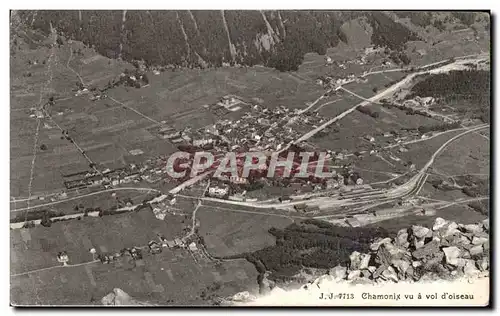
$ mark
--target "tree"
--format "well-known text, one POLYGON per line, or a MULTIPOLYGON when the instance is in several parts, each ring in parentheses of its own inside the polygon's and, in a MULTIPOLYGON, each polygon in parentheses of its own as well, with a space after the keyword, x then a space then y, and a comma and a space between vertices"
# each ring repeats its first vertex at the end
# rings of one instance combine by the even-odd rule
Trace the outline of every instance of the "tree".
POLYGON ((42 216, 41 223, 42 226, 46 227, 50 227, 52 223, 52 221, 51 221, 49 216, 47 212, 45 211, 42 216))
POLYGON ((41 150, 43 151, 47 150, 47 146, 44 144, 43 143, 40 147, 41 150))

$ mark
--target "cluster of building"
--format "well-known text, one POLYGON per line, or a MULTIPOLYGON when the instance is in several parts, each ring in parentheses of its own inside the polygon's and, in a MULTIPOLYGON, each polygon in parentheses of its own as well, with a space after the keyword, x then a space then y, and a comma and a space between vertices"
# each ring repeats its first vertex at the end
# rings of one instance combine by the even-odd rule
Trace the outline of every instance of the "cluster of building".
POLYGON ((413 99, 405 100, 402 105, 406 107, 408 107, 418 109, 426 109, 430 106, 432 106, 435 102, 435 98, 433 97, 421 97, 417 96, 413 99))
MULTIPOLYGON (((161 253, 164 248, 171 249, 187 249, 191 251, 198 251, 197 243, 193 241, 188 244, 180 238, 175 238, 172 240, 168 240, 163 236, 159 234, 158 236, 158 241, 152 239, 146 246, 140 247, 124 248, 118 252, 112 253, 106 253, 96 254, 95 248, 93 248, 89 251, 92 253, 93 257, 105 264, 109 264, 124 257, 128 257, 135 261, 143 259, 143 250, 147 250, 151 254, 155 255, 161 253)), ((66 265, 68 260, 67 253, 63 252, 58 254, 58 261, 66 265)))
POLYGON ((367 78, 363 76, 357 76, 353 73, 351 73, 345 76, 337 75, 327 76, 323 76, 319 78, 316 80, 316 84, 317 84, 327 89, 331 89, 332 88, 334 89, 345 84, 352 83, 352 82, 361 83, 367 82, 367 78))
POLYGON ((141 171, 136 165, 132 164, 130 166, 118 168, 112 170, 108 168, 101 171, 97 170, 79 172, 70 174, 63 175, 64 184, 67 189, 75 189, 97 187, 101 186, 107 189, 111 188, 120 184, 136 182, 135 183, 140 182, 143 178, 141 171))

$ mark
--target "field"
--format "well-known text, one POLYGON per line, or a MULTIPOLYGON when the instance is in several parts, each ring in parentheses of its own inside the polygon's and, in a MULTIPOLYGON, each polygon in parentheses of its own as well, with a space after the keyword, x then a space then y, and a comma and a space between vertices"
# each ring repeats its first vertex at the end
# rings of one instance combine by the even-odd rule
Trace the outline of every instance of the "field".
POLYGON ((409 215, 379 222, 366 227, 380 227, 385 229, 391 233, 396 233, 401 229, 410 227, 413 225, 421 225, 427 227, 432 227, 436 218, 439 217, 462 224, 473 224, 488 218, 488 217, 478 213, 465 206, 455 205, 437 211, 436 215, 432 216, 427 216, 409 215))
POLYGON ((275 240, 273 236, 268 233, 269 228, 273 227, 282 228, 294 221, 292 219, 274 216, 241 213, 219 210, 217 208, 205 206, 199 209, 197 215, 201 221, 200 233, 203 237, 207 245, 207 249, 212 255, 219 256, 229 256, 258 250, 267 246, 274 245, 275 240))
MULTIPOLYGON (((64 268, 54 268, 25 275, 11 276, 12 289, 11 300, 14 304, 49 304, 55 302, 62 304, 89 304, 92 298, 98 300, 118 286, 136 299, 145 300, 158 304, 204 303, 200 296, 210 284, 219 283, 218 295, 228 295, 245 289, 251 290, 256 279, 256 273, 252 265, 243 260, 224 262, 216 266, 212 263, 203 261, 194 261, 193 257, 185 250, 165 250, 160 254, 155 256, 145 253, 142 261, 137 261, 135 265, 128 263, 120 263, 104 265, 99 262, 64 268)), ((95 247, 98 252, 113 253, 125 247, 144 246, 160 232, 169 240, 181 235, 183 226, 191 222, 182 216, 169 216, 163 221, 157 220, 150 211, 96 218, 85 218, 81 220, 55 223, 49 228, 41 227, 11 231, 11 274, 60 265, 55 258, 59 251, 67 251, 72 265, 92 261, 92 255, 88 250, 95 247)))
MULTIPOLYGON (((488 175, 490 171, 490 140, 475 133, 470 133, 450 144, 440 155, 433 166, 443 173, 451 175, 470 174, 479 174, 488 175)), ((487 131, 490 129, 485 129, 482 131, 487 131)))
POLYGON ((160 139, 153 130, 162 121, 179 130, 189 127, 197 129, 215 122, 218 118, 201 106, 217 102, 223 95, 234 94, 254 103, 262 103, 266 106, 273 107, 283 104, 291 108, 301 108, 309 101, 320 96, 324 89, 299 76, 262 67, 166 71, 156 75, 149 71, 150 84, 142 89, 118 87, 108 91, 109 98, 91 102, 89 94, 75 96, 73 91, 79 78, 72 70, 79 74, 85 84, 102 88, 111 80, 116 78, 125 69, 133 69, 131 65, 102 57, 74 41, 54 48, 54 57, 49 60, 50 51, 44 46, 32 51, 18 53, 11 63, 12 90, 11 95, 11 197, 28 196, 30 181, 32 195, 64 189, 61 174, 78 171, 89 170, 89 162, 80 153, 75 145, 63 138, 58 127, 69 132, 76 145, 83 149, 95 164, 103 167, 119 167, 163 154, 168 155, 176 150, 176 146, 166 140, 160 139), (56 101, 50 110, 53 119, 41 118, 36 147, 34 143, 38 120, 29 117, 30 109, 40 102, 45 103, 50 96, 54 96, 56 101), (46 65, 27 63, 36 59, 50 63, 52 77, 50 82, 43 79, 47 71, 46 65), (130 152, 138 149, 144 153, 134 157, 130 152), (33 178, 31 182, 31 165, 34 160, 33 178), (70 49, 83 52, 70 54, 70 49), (29 71, 30 77, 21 76, 29 71), (39 149, 42 144, 47 147, 43 150, 39 149))

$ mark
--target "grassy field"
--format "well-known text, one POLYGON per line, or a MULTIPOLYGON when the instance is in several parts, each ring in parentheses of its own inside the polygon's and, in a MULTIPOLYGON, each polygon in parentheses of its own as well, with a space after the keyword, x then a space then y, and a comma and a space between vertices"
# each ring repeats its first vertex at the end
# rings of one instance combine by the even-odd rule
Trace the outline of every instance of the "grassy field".
MULTIPOLYGON (((206 287, 215 283, 219 284, 217 295, 226 296, 242 290, 253 290, 256 284, 256 272, 252 265, 243 260, 224 262, 218 265, 205 261, 195 261, 187 250, 165 250, 160 254, 155 256, 145 253, 142 261, 138 261, 135 265, 125 262, 106 265, 98 263, 65 268, 55 268, 24 275, 11 277, 11 302, 15 304, 89 304, 93 298, 98 300, 118 286, 137 299, 149 301, 158 304, 180 304, 188 302, 202 304, 203 300, 200 296, 203 291, 207 292, 206 287)), ((79 221, 74 221, 54 223, 50 228, 41 227, 11 231, 11 274, 19 273, 59 265, 55 255, 60 251, 67 251, 72 265, 92 261, 92 256, 88 250, 95 247, 98 252, 112 253, 126 247, 146 245, 149 240, 155 239, 157 233, 161 233, 168 239, 181 236, 183 227, 191 223, 182 216, 169 216, 163 221, 156 219, 149 211, 96 218, 85 218, 79 221)))
POLYGON ((272 216, 231 212, 222 210, 212 207, 203 207, 198 210, 197 215, 201 222, 200 233, 203 237, 207 245, 208 251, 212 254, 218 256, 228 256, 247 252, 251 252, 274 244, 275 240, 268 232, 271 227, 283 228, 293 221, 287 218, 272 216))
POLYGON ((397 231, 403 228, 407 228, 413 225, 421 225, 427 227, 432 227, 436 218, 441 217, 448 220, 463 224, 471 224, 476 223, 487 218, 487 217, 465 206, 459 205, 455 205, 444 209, 438 210, 435 216, 426 216, 410 215, 379 222, 368 226, 385 228, 390 232, 397 233, 397 231))
POLYGON ((489 174, 490 170, 490 140, 475 133, 470 133, 458 139, 449 145, 437 158, 434 166, 445 174, 453 175, 468 174, 489 174))

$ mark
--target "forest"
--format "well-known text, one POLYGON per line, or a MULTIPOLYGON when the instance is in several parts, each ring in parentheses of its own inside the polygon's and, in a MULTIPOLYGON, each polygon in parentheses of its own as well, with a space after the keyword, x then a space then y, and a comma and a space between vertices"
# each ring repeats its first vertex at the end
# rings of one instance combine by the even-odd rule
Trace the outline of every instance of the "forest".
POLYGON ((276 239, 276 244, 245 255, 246 259, 255 265, 259 272, 271 271, 277 276, 289 276, 298 272, 302 267, 321 268, 330 268, 340 264, 348 264, 350 255, 353 251, 368 252, 370 244, 376 237, 388 237, 388 232, 380 228, 367 228, 363 227, 357 228, 335 226, 327 222, 313 219, 308 219, 290 225, 282 229, 272 227, 269 231, 276 239))
POLYGON ((478 118, 487 123, 490 121, 490 72, 483 70, 456 70, 441 74, 436 74, 425 78, 413 86, 408 98, 414 98, 415 96, 426 97, 431 96, 439 99, 441 103, 449 103, 466 102, 466 111, 471 113, 473 118, 478 118))
POLYGON ((224 64, 250 66, 258 64, 275 68, 281 71, 295 71, 302 62, 305 54, 312 52, 324 55, 329 47, 335 47, 342 41, 347 43, 347 37, 341 29, 342 24, 350 19, 365 16, 373 28, 372 42, 377 46, 387 47, 395 52, 392 57, 404 63, 409 61, 401 52, 407 41, 419 39, 416 35, 381 12, 295 11, 255 11, 217 10, 207 11, 198 10, 168 11, 124 11, 112 10, 102 11, 80 10, 42 10, 38 11, 19 11, 19 17, 29 26, 48 34, 51 25, 64 37, 81 41, 89 47, 93 47, 101 54, 110 58, 121 58, 125 60, 143 59, 149 65, 165 66, 170 65, 182 67, 219 67, 224 64))

